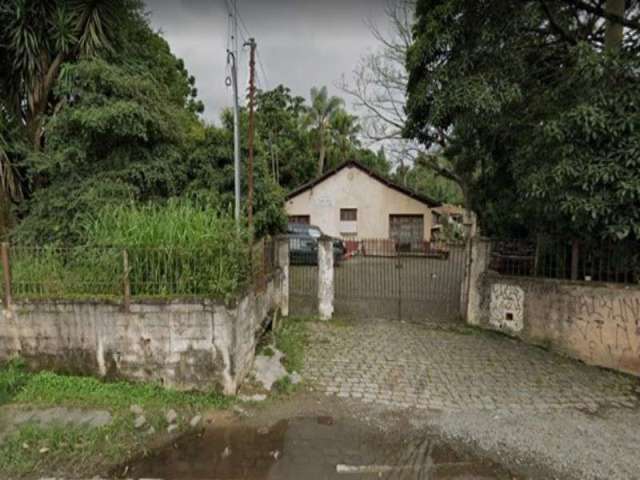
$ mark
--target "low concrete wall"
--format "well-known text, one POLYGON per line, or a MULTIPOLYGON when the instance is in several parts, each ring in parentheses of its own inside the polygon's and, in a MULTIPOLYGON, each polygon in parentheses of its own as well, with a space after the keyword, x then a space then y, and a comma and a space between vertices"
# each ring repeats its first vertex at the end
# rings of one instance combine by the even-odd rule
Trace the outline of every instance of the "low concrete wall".
POLYGON ((234 394, 250 368, 252 363, 258 334, 265 319, 287 299, 282 294, 284 270, 277 270, 263 291, 252 291, 231 305, 208 300, 133 303, 127 313, 119 304, 104 302, 55 301, 17 302, 3 311, 0 320, 0 362, 19 356, 27 361, 33 369, 48 368, 70 372, 133 380, 156 381, 170 388, 192 390, 220 389, 228 394, 234 394))
MULTIPOLYGON (((544 346, 590 364, 614 369, 640 376, 640 286, 563 281, 522 277, 503 276, 487 271, 480 273, 477 268, 472 268, 477 277, 471 279, 470 302, 467 321, 471 324, 504 332, 530 343, 544 346)), ((489 252, 480 246, 476 252, 489 252)), ((477 266, 486 265, 485 261, 480 259, 477 266)))

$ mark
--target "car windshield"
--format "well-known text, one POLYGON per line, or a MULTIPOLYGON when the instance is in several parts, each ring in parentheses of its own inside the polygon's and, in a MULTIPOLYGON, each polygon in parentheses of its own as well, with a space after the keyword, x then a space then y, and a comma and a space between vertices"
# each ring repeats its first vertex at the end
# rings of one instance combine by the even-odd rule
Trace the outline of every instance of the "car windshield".
POLYGON ((311 237, 316 238, 320 238, 322 235, 321 231, 319 229, 315 228, 310 228, 308 231, 308 233, 311 237))

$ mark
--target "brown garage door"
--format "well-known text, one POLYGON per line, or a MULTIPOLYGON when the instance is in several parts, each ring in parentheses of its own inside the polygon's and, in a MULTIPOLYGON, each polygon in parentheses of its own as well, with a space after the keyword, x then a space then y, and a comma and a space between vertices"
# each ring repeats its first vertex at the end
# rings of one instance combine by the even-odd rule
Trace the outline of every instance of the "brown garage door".
POLYGON ((390 239, 397 241, 397 247, 399 251, 421 251, 424 238, 424 220, 423 215, 390 215, 389 220, 390 230, 390 239))

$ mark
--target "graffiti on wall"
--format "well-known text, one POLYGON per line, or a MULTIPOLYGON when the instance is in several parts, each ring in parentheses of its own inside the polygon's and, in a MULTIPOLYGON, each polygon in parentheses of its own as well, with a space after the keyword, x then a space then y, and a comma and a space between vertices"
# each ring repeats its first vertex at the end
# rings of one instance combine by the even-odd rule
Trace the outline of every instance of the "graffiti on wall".
POLYGON ((572 339, 575 346, 586 351, 589 361, 605 364, 616 368, 622 367, 626 370, 635 370, 640 372, 640 292, 631 290, 598 291, 594 289, 581 293, 575 293, 564 299, 566 307, 566 315, 563 320, 573 331, 572 339))
POLYGON ((496 283, 491 285, 490 316, 489 321, 492 326, 499 329, 514 333, 520 332, 523 328, 524 324, 524 292, 521 286, 496 283))

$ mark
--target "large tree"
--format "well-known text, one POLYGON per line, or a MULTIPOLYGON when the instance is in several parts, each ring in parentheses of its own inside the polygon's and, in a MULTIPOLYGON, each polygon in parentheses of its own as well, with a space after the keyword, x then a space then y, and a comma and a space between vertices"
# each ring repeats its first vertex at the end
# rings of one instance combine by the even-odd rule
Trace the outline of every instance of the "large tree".
POLYGON ((58 77, 49 95, 51 107, 42 118, 46 140, 38 149, 33 144, 20 163, 26 186, 26 200, 17 206, 20 222, 14 234, 21 240, 39 242, 76 242, 82 234, 77 226, 84 217, 97 214, 104 205, 135 201, 151 201, 180 194, 187 180, 185 155, 204 133, 195 113, 202 107, 194 98, 194 83, 181 62, 171 54, 168 44, 150 28, 141 10, 133 9, 119 26, 118 50, 104 56, 86 55, 75 61, 68 60, 61 65, 58 77))
POLYGON ((329 132, 332 122, 336 116, 343 108, 344 102, 341 98, 334 96, 328 96, 327 86, 320 87, 322 88, 313 87, 310 92, 311 104, 307 112, 307 122, 312 131, 315 136, 315 141, 318 153, 317 175, 322 175, 325 169, 325 161, 328 143, 330 139, 329 132))
POLYGON ((464 192, 478 214, 487 233, 528 234, 543 231, 577 236, 640 237, 640 182, 639 89, 640 13, 637 0, 628 1, 622 15, 612 7, 614 0, 501 1, 497 0, 420 0, 417 5, 417 20, 414 30, 414 42, 408 53, 409 76, 406 135, 421 141, 428 149, 439 144, 456 171, 466 174, 468 190, 464 192), (625 27, 615 49, 613 39, 621 24, 625 27))
POLYGON ((5 0, 0 7, 0 55, 6 68, 0 74, 3 91, 4 107, 13 113, 25 126, 30 141, 35 148, 41 148, 43 137, 43 122, 46 114, 56 107, 58 102, 52 95, 64 63, 106 52, 113 52, 118 45, 118 33, 133 11, 139 7, 139 2, 132 0, 5 0))

